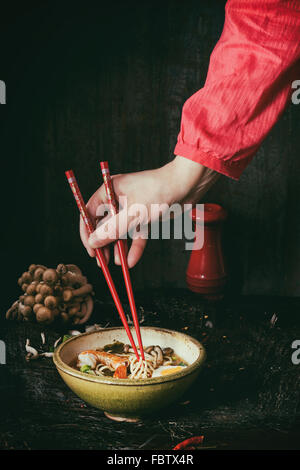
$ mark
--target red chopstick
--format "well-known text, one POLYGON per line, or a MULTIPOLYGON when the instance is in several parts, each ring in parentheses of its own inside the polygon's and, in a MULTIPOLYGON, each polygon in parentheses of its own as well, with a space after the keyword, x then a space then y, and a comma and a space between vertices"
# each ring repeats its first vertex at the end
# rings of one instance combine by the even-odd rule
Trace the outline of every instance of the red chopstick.
MULTIPOLYGON (((138 360, 139 360, 139 355, 134 341, 121 303, 115 286, 106 262, 105 257, 101 249, 96 249, 95 251, 97 259, 98 259, 107 283, 119 314, 127 334, 132 347, 135 353, 138 360)), ((94 227, 86 207, 78 185, 74 174, 72 170, 70 170, 65 172, 67 178, 71 188, 79 210, 89 234, 94 233, 94 227)))
MULTIPOLYGON (((138 318, 130 276, 129 271, 125 249, 124 240, 118 240, 117 245, 120 257, 122 269, 131 310, 137 337, 141 355, 144 361, 144 351, 141 336, 138 318)), ((116 200, 109 169, 108 163, 108 161, 100 162, 100 165, 110 209, 112 215, 116 215, 118 211, 116 200)))

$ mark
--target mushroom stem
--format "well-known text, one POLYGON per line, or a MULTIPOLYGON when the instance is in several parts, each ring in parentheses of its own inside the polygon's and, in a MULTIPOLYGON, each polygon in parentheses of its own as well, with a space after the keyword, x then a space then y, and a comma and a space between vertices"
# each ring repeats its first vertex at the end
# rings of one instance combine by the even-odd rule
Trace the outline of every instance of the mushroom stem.
POLYGON ((92 297, 89 295, 88 295, 85 301, 87 309, 86 308, 86 313, 84 317, 80 319, 78 323, 81 324, 85 323, 90 317, 92 313, 93 309, 94 302, 93 301, 92 297))
POLYGON ((15 301, 9 309, 7 310, 6 315, 6 319, 10 319, 14 320, 16 317, 18 310, 19 301, 15 301))
POLYGON ((25 347, 26 351, 28 354, 26 356, 26 360, 28 360, 37 359, 39 356, 38 351, 30 345, 30 341, 28 338, 26 341, 25 347))
POLYGON ((77 289, 73 290, 72 295, 73 293, 73 297, 76 296, 80 296, 90 294, 93 290, 93 288, 91 284, 86 284, 77 289))

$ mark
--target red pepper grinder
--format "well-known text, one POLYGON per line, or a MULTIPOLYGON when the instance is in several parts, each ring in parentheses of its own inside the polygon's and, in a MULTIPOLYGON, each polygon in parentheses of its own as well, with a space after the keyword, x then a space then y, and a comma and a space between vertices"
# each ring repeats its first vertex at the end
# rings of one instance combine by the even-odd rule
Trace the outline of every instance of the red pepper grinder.
POLYGON ((204 240, 202 248, 197 249, 194 242, 194 246, 190 258, 186 274, 186 280, 188 288, 192 291, 203 295, 206 299, 213 300, 217 300, 222 298, 227 276, 225 268, 224 259, 221 243, 221 239, 222 225, 227 216, 227 212, 218 204, 206 203, 204 206, 204 210, 194 209, 190 213, 193 223, 199 225, 193 227, 197 230, 204 230, 204 240))

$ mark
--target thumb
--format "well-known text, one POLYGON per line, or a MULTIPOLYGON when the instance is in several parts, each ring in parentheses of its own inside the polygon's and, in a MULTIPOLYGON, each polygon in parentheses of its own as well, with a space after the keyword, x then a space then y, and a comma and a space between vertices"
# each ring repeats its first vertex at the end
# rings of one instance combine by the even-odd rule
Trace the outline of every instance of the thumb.
POLYGON ((119 239, 125 239, 127 235, 129 221, 128 215, 126 210, 121 210, 119 213, 111 217, 102 224, 98 226, 96 230, 90 235, 88 242, 89 246, 94 249, 103 247, 119 239))

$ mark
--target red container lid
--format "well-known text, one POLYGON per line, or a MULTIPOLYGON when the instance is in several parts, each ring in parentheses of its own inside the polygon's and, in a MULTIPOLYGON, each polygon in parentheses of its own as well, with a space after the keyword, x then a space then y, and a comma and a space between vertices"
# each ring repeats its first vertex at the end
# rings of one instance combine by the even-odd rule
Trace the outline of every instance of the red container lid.
POLYGON ((190 213, 190 215, 193 221, 198 222, 203 222, 203 219, 205 224, 224 221, 227 217, 227 213, 225 209, 221 206, 217 204, 213 203, 205 203, 204 206, 204 210, 193 208, 190 213))

